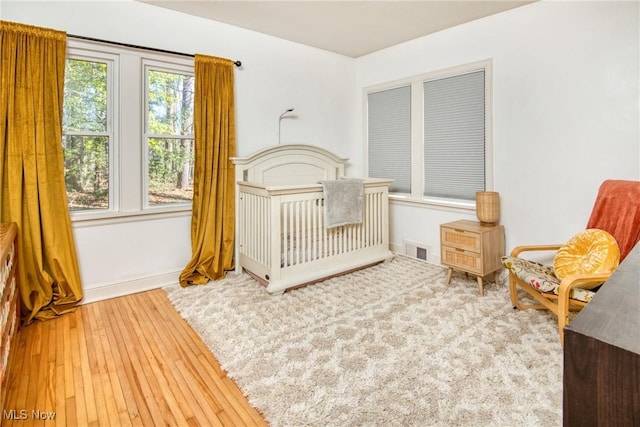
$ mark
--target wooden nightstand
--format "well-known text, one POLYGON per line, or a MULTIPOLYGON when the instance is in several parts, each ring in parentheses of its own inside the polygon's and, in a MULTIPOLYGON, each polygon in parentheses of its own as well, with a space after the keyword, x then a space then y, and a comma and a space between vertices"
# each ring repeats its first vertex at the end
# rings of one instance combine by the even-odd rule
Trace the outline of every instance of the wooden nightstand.
POLYGON ((448 286, 450 282, 453 269, 476 275, 480 294, 484 296, 483 287, 483 277, 493 272, 496 285, 499 281, 499 271, 502 266, 500 258, 504 255, 505 247, 504 227, 500 225, 486 226, 475 221, 459 220, 440 225, 441 237, 441 264, 449 267, 446 282, 448 286))

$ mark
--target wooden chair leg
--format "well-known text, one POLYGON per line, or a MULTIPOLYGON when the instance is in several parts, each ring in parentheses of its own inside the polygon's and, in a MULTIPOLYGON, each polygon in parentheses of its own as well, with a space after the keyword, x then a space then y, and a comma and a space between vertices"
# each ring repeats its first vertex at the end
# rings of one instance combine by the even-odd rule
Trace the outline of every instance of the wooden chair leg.
POLYGON ((564 328, 569 322, 570 301, 569 300, 569 290, 561 289, 558 296, 558 331, 561 345, 564 346, 564 328))
POLYGON ((508 281, 509 279, 509 288, 512 305, 514 309, 523 310, 524 308, 520 303, 518 299, 516 282, 514 277, 512 277, 512 273, 510 271, 508 281))

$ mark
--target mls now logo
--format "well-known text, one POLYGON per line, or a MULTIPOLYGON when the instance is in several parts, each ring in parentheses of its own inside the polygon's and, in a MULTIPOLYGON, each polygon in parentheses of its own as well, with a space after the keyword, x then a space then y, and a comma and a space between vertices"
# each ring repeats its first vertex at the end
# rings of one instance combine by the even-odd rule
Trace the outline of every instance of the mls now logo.
POLYGON ((30 414, 28 410, 18 410, 14 409, 12 410, 3 410, 3 418, 7 420, 28 420, 30 415, 32 419, 39 420, 55 420, 56 412, 49 412, 37 410, 32 410, 30 414))

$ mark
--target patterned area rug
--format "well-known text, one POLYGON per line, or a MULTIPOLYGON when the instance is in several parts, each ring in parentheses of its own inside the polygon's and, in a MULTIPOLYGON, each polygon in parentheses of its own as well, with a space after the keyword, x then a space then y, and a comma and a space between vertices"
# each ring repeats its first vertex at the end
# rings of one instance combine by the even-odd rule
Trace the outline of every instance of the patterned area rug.
POLYGON ((512 310, 507 286, 485 286, 485 296, 480 298, 475 279, 454 272, 451 285, 443 284, 447 269, 403 256, 397 256, 388 262, 273 297, 247 275, 233 275, 205 286, 182 288, 175 286, 165 288, 174 306, 199 334, 225 369, 272 426, 558 426, 562 424, 562 353, 554 318, 546 312, 512 310))

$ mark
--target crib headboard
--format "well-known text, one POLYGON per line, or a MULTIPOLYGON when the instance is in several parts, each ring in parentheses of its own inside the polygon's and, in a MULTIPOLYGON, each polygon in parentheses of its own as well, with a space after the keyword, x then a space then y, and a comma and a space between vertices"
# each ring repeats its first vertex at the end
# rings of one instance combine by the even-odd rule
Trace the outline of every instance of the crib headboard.
POLYGON ((348 159, 339 157, 324 149, 316 146, 300 144, 284 144, 270 147, 260 150, 246 157, 234 157, 230 160, 235 164, 236 174, 236 181, 246 181, 264 185, 277 186, 308 184, 315 184, 319 181, 337 179, 344 176, 344 166, 348 159))

